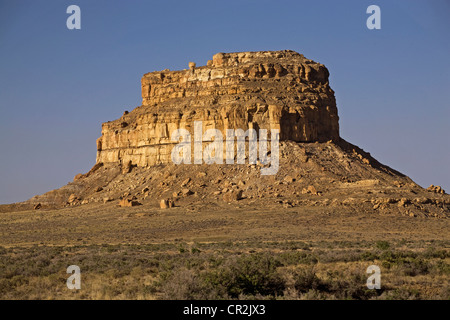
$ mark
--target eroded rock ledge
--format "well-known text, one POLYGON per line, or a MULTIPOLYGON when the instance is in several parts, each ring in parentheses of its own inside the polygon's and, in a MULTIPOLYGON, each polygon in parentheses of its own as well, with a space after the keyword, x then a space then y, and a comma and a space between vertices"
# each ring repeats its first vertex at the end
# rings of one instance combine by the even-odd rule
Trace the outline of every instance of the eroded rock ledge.
POLYGON ((204 131, 211 128, 220 129, 225 135, 226 129, 280 129, 280 140, 290 140, 298 142, 322 142, 339 139, 339 130, 338 117, 334 93, 328 82, 329 73, 325 66, 308 59, 293 50, 278 51, 247 52, 235 53, 216 53, 206 66, 196 67, 194 63, 189 63, 189 69, 177 71, 164 70, 145 74, 141 79, 143 104, 130 112, 125 112, 122 118, 102 124, 102 135, 97 141, 97 163, 132 163, 138 166, 146 166, 171 162, 171 150, 176 143, 170 140, 172 131, 181 128, 189 130, 193 134, 193 121, 202 121, 204 131))

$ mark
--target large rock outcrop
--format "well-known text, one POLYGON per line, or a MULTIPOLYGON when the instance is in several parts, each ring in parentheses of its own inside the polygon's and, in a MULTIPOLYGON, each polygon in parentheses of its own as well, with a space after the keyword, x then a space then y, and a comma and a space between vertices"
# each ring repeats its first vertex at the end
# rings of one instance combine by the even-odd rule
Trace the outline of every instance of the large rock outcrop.
POLYGON ((396 214, 412 217, 427 217, 448 218, 450 214, 450 197, 439 187, 431 186, 426 190, 401 173, 380 163, 365 151, 339 137, 338 117, 334 94, 328 83, 328 70, 322 65, 314 62, 293 51, 225 53, 216 54, 204 67, 198 67, 191 61, 187 70, 151 72, 142 77, 142 91, 143 105, 125 113, 120 119, 103 124, 102 135, 98 140, 97 162, 89 172, 76 175, 74 181, 60 188, 32 198, 22 203, 0 206, 0 212, 37 209, 42 212, 51 208, 74 207, 81 205, 119 205, 124 207, 139 205, 156 209, 176 207, 188 211, 210 210, 237 202, 252 209, 279 206, 283 208, 302 207, 301 212, 308 209, 332 212, 376 213, 381 215, 396 214), (275 129, 279 131, 279 161, 273 174, 265 175, 263 171, 268 165, 261 161, 238 163, 217 164, 197 163, 186 165, 173 163, 171 155, 176 141, 171 141, 171 134, 182 127, 193 135, 193 129, 201 120, 203 132, 213 127, 223 136, 227 129, 275 129))
POLYGON ((211 128, 218 129, 225 135, 226 129, 280 129, 280 140, 290 140, 298 142, 322 142, 339 139, 338 117, 334 93, 328 82, 329 73, 325 66, 308 59, 292 50, 278 51, 247 52, 235 53, 218 53, 204 66, 196 67, 194 63, 189 63, 189 69, 174 71, 165 70, 145 74, 141 79, 143 104, 129 113, 125 112, 122 118, 102 124, 102 135, 97 141, 97 163, 118 163, 145 166, 171 162, 171 150, 177 142, 171 140, 171 135, 176 129, 183 128, 193 133, 193 121, 202 121, 203 131, 211 128))

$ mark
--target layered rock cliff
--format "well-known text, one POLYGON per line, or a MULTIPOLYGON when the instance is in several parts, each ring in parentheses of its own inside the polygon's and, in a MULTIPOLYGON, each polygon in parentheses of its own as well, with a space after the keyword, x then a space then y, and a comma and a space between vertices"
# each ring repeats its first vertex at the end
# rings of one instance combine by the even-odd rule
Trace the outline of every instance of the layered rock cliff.
POLYGON ((248 52, 215 54, 206 66, 196 67, 194 63, 189 63, 189 69, 174 71, 165 70, 145 74, 142 78, 142 105, 130 112, 125 112, 122 118, 102 124, 102 135, 97 141, 97 163, 131 163, 138 166, 146 166, 171 162, 171 151, 177 141, 171 141, 171 134, 177 129, 183 128, 193 133, 193 121, 202 121, 203 131, 211 128, 218 129, 225 135, 227 129, 278 129, 280 133, 280 140, 290 140, 298 142, 314 142, 337 141, 339 137, 338 117, 334 93, 328 82, 329 73, 325 66, 308 59, 292 50, 278 51, 248 52))

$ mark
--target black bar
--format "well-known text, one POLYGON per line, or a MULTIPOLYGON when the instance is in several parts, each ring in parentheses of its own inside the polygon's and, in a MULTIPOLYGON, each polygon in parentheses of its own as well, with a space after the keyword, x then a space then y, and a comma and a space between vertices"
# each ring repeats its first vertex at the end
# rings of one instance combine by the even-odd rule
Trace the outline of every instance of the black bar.
POLYGON ((364 319, 368 316, 376 317, 377 319, 390 318, 395 315, 404 318, 415 315, 420 311, 432 309, 434 313, 440 310, 445 314, 449 306, 449 301, 318 301, 314 300, 294 301, 240 300, 212 301, 172 301, 163 300, 159 301, 0 301, 0 307, 3 313, 9 311, 16 317, 29 312, 35 317, 40 314, 61 319, 71 317, 83 319, 87 317, 97 316, 103 319, 111 317, 123 317, 127 320, 139 314, 147 319, 296 319, 306 319, 312 316, 321 318, 328 317, 352 317, 364 319))

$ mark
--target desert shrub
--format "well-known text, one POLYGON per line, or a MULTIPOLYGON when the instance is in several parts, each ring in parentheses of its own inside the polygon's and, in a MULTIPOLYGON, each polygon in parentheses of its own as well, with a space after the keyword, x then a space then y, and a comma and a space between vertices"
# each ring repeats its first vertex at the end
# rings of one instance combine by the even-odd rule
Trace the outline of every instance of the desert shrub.
POLYGON ((326 283, 317 277, 316 273, 311 269, 296 271, 294 275, 294 287, 297 291, 301 293, 305 293, 311 290, 320 291, 327 291, 328 287, 326 283))
POLYGON ((344 262, 351 262, 358 261, 361 259, 361 255, 358 251, 354 249, 349 249, 351 250, 342 250, 334 251, 330 250, 324 251, 318 250, 316 253, 317 258, 321 263, 344 262))
POLYGON ((163 283, 161 289, 162 289, 163 299, 184 300, 200 300, 217 298, 216 290, 211 285, 211 284, 204 280, 201 275, 197 274, 192 270, 184 269, 179 269, 181 270, 174 271, 170 277, 163 283))
POLYGON ((403 288, 397 288, 389 291, 385 291, 380 297, 381 299, 388 300, 416 300, 420 299, 420 293, 416 290, 409 289, 403 288))
POLYGON ((196 254, 197 255, 190 256, 183 259, 185 260, 180 260, 180 262, 178 262, 187 269, 204 269, 205 263, 204 257, 201 256, 196 254))
POLYGON ((384 252, 379 256, 382 261, 382 266, 389 269, 394 267, 398 274, 403 275, 410 276, 414 276, 422 274, 428 274, 430 267, 430 263, 422 258, 418 257, 418 254, 414 252, 393 252, 389 250, 384 252))
POLYGON ((309 252, 291 251, 287 251, 289 252, 283 252, 279 254, 278 255, 278 259, 281 264, 285 266, 292 265, 304 264, 309 265, 313 265, 318 263, 318 260, 316 256, 309 252))
POLYGON ((158 282, 154 282, 150 285, 144 285, 143 288, 143 293, 146 294, 154 294, 158 291, 159 287, 157 283, 158 282))
POLYGON ((368 289, 366 285, 366 275, 358 273, 353 273, 342 279, 338 279, 327 283, 328 292, 338 299, 367 300, 382 294, 383 290, 378 290, 368 289))
POLYGON ((304 242, 298 241, 288 241, 280 244, 276 243, 273 244, 273 247, 279 247, 282 249, 288 250, 292 250, 294 251, 299 249, 307 251, 311 251, 311 246, 308 244, 304 242))
POLYGON ((223 256, 219 255, 210 255, 212 256, 208 256, 206 260, 209 265, 209 267, 213 269, 218 267, 224 263, 225 259, 223 256))
POLYGON ((7 292, 11 290, 13 287, 9 279, 4 278, 0 278, 0 296, 5 296, 7 292))
POLYGON ((439 250, 435 248, 429 248, 428 251, 427 249, 423 255, 426 258, 433 258, 444 259, 450 257, 450 252, 447 252, 449 251, 442 249, 443 250, 439 250))
POLYGON ((243 256, 230 258, 222 267, 208 274, 207 280, 212 286, 220 288, 231 298, 237 298, 241 295, 249 295, 276 296, 281 295, 286 286, 281 276, 277 271, 277 267, 281 266, 280 262, 268 254, 252 254, 243 256))
POLYGON ((390 248, 390 243, 387 241, 377 241, 375 245, 376 245, 377 248, 382 250, 386 250, 390 248))
POLYGON ((384 261, 386 261, 392 264, 397 264, 402 262, 406 260, 407 259, 413 259, 417 258, 418 254, 414 252, 399 251, 395 252, 394 252, 390 250, 385 250, 387 251, 382 252, 379 258, 384 261))
POLYGON ((450 276, 450 264, 442 260, 439 260, 435 262, 432 267, 433 271, 439 274, 450 276))
POLYGON ((445 286, 447 287, 442 288, 440 293, 438 297, 436 298, 448 301, 450 300, 450 288, 449 286, 445 286))
POLYGON ((108 253, 113 253, 119 251, 119 248, 115 247, 111 245, 106 248, 106 249, 108 253))
POLYGON ((359 260, 364 261, 373 261, 379 259, 379 256, 376 254, 370 251, 367 251, 359 255, 359 260))
POLYGON ((422 259, 406 259, 397 263, 397 268, 403 275, 410 276, 414 276, 426 274, 430 271, 429 270, 430 266, 428 262, 422 259))
MULTIPOLYGON (((442 278, 450 274, 448 243, 434 243, 430 245, 410 243, 411 248, 393 250, 391 246, 385 249, 373 242, 341 248, 348 243, 340 242, 332 243, 333 250, 328 249, 329 243, 325 242, 311 250, 312 245, 295 241, 260 243, 255 241, 250 243, 196 243, 192 245, 180 242, 154 245, 102 245, 59 247, 48 247, 44 246, 0 248, 0 299, 45 299, 49 298, 76 299, 109 298, 120 299, 150 298, 177 299, 378 299, 450 299, 448 284, 433 280, 435 276, 442 278), (382 290, 368 290, 366 283, 365 261, 375 261, 377 265, 390 270, 385 277, 394 277, 396 286, 391 288, 383 286, 382 290), (70 264, 80 265, 85 285, 82 293, 70 292, 65 288, 66 268, 70 264), (412 288, 407 283, 422 280, 432 284, 433 290, 420 287, 412 288), (426 275, 418 279, 407 279, 417 275, 426 275), (358 270, 356 274, 349 270, 358 270)), ((393 282, 383 281, 388 284, 393 282)))
POLYGON ((384 290, 371 290, 366 287, 366 275, 357 273, 347 273, 335 271, 328 271, 326 277, 322 278, 318 277, 313 269, 303 269, 305 270, 295 271, 293 276, 294 282, 293 286, 297 293, 297 296, 302 299, 338 299, 365 300, 374 298, 381 294, 384 290))
POLYGON ((22 275, 16 275, 10 279, 9 284, 13 287, 18 287, 23 285, 27 285, 29 282, 28 278, 22 275))
POLYGON ((193 254, 200 253, 201 251, 201 250, 195 247, 192 247, 191 250, 192 255, 193 254))
POLYGON ((335 241, 335 242, 338 247, 345 248, 352 247, 353 245, 353 243, 349 241, 335 241))

